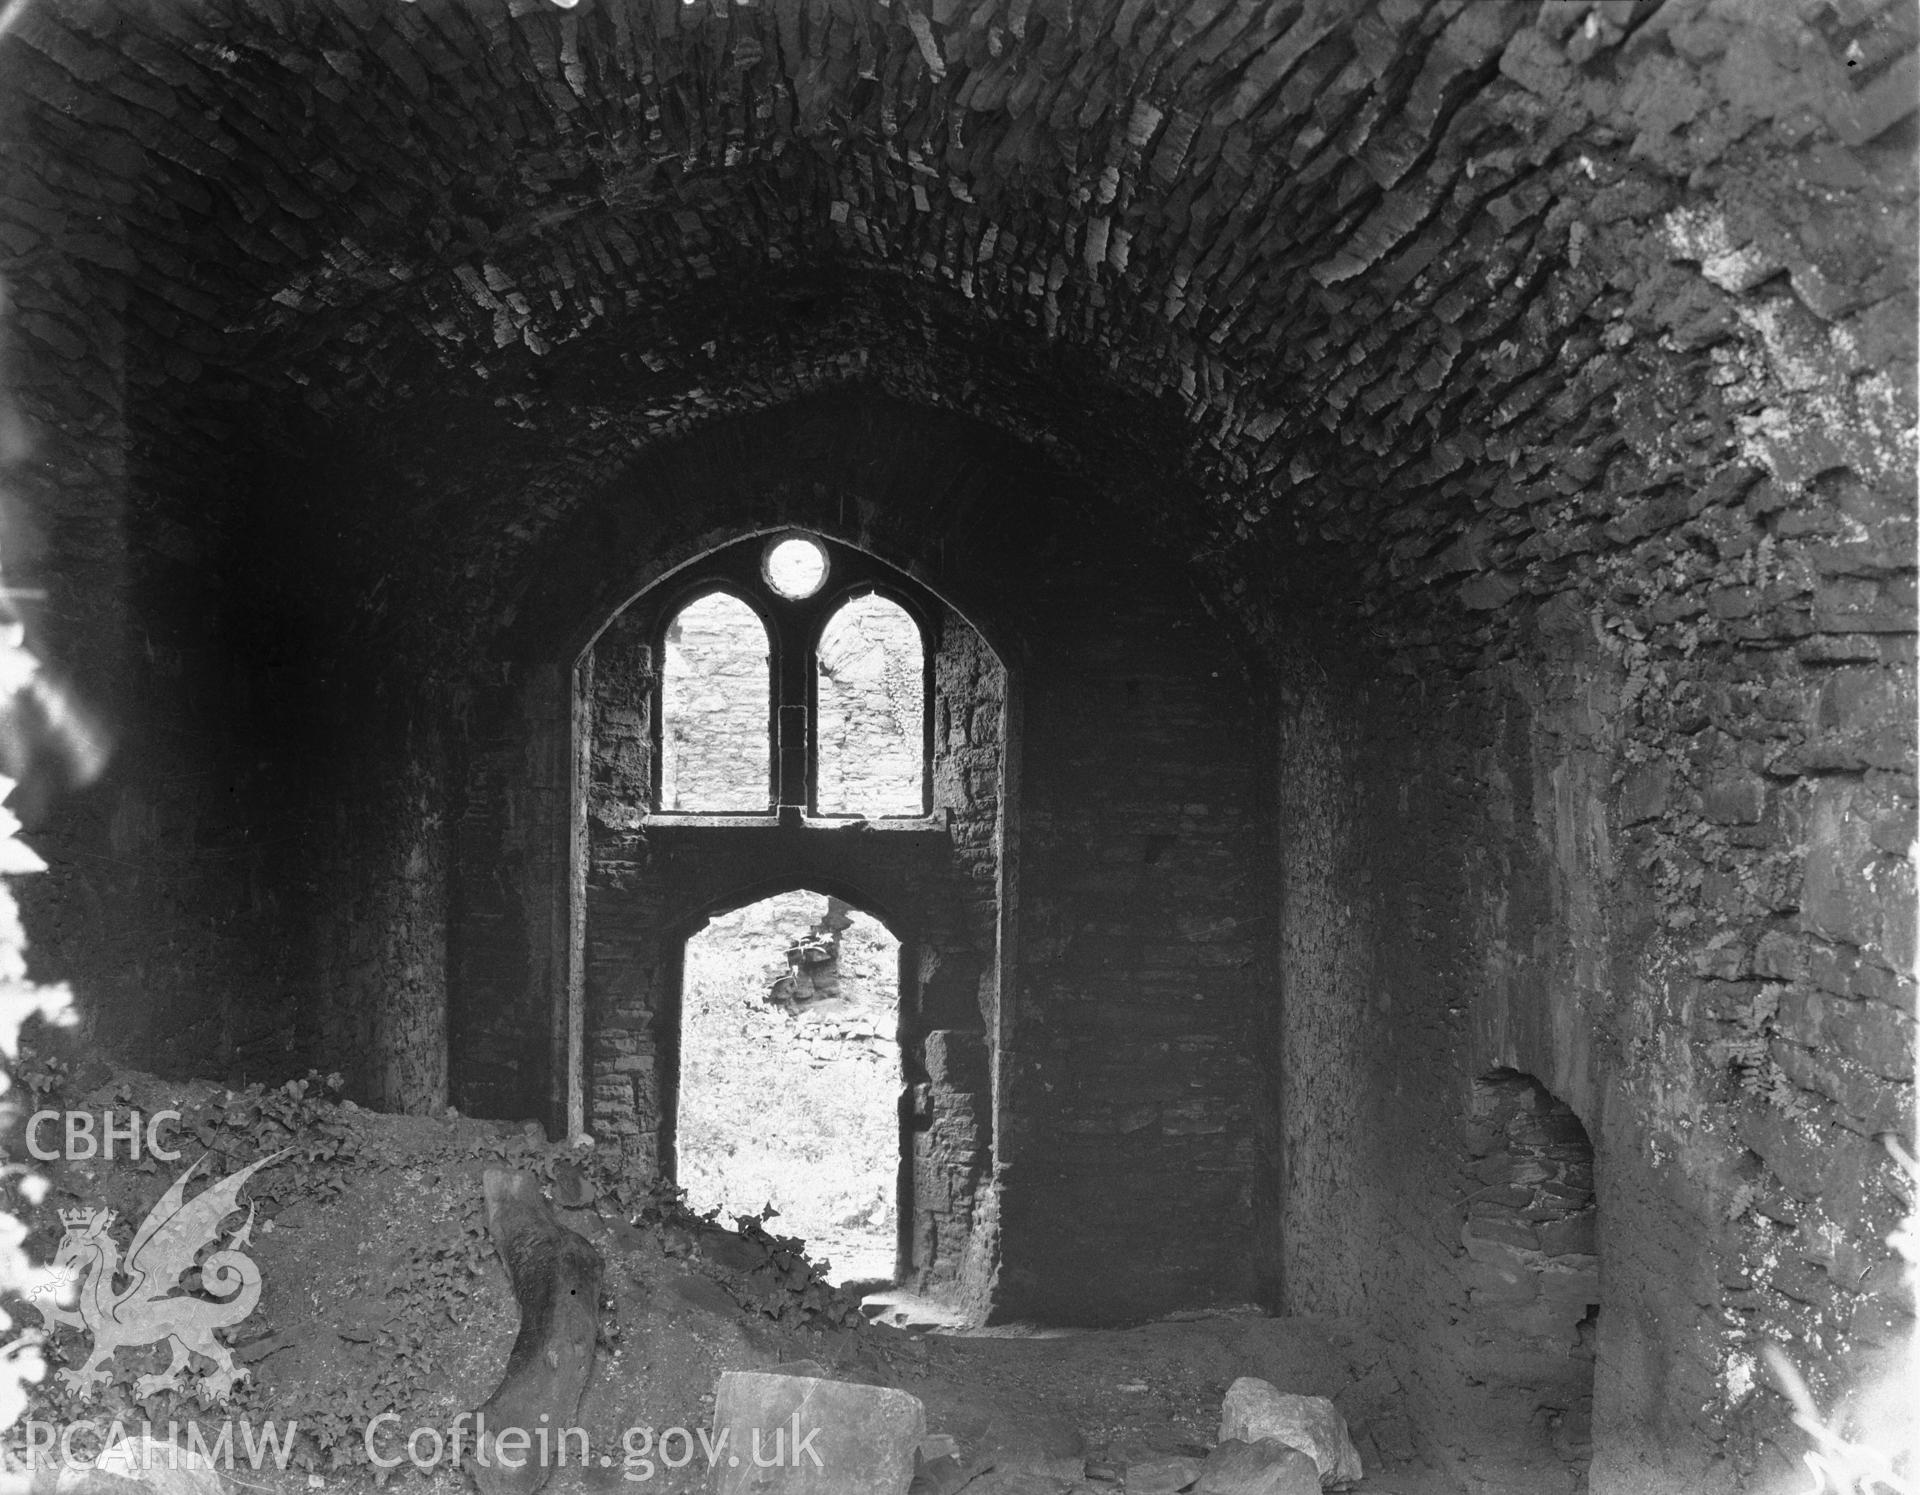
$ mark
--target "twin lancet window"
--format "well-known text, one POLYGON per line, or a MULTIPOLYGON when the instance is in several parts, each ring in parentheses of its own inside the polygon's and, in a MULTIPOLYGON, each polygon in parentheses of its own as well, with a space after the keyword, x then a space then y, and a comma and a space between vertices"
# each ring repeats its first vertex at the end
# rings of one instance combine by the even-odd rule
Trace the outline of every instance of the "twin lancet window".
POLYGON ((916 816, 927 812, 926 640, 921 622, 863 572, 862 556, 792 533, 760 548, 756 576, 737 564, 693 584, 694 595, 668 617, 660 647, 658 807, 661 811, 759 813, 786 807, 825 816, 916 816))

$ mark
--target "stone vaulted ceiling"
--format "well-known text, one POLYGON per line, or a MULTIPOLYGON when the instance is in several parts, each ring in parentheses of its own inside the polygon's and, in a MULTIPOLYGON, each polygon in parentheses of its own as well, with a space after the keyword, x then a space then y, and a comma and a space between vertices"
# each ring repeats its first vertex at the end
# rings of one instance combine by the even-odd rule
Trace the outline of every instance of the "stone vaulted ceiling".
MULTIPOLYGON (((1082 463, 1135 444, 1195 480, 1202 552, 1291 540, 1356 545, 1372 582, 1474 575, 1469 609, 1560 578, 1606 522, 1658 527, 1682 477, 1716 466, 1722 486, 1843 466, 1884 474, 1909 376, 1911 8, 1845 0, 1766 5, 1640 0, 1541 5, 1409 0, 898 0, 582 0, 224 0, 204 5, 38 0, 0 44, 9 114, 0 246, 29 373, 100 363, 98 305, 127 308, 124 407, 151 465, 183 472, 287 408, 341 430, 456 397, 566 448, 574 491, 673 429, 853 378, 985 417, 1082 463), (1839 208, 1874 202, 1872 234, 1839 208)), ((530 469, 500 488, 486 528, 550 519, 530 469)))

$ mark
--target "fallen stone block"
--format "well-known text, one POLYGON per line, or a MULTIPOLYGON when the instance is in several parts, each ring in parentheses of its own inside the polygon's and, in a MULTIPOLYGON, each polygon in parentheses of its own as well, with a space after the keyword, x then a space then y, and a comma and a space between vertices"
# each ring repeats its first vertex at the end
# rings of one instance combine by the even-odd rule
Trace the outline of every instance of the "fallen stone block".
POLYGON ((1344 1418, 1327 1398, 1282 1393, 1268 1381, 1244 1376, 1231 1385, 1223 1401, 1220 1441, 1236 1440, 1250 1443, 1272 1438, 1312 1456, 1324 1487, 1354 1483, 1363 1477, 1362 1463, 1350 1440, 1344 1418))
POLYGON ((1320 1472, 1312 1456, 1277 1439, 1267 1438, 1255 1441, 1225 1440, 1209 1455, 1192 1495, 1319 1495, 1322 1485, 1320 1472))
POLYGON ((1128 1463, 1126 1474, 1125 1487, 1128 1495, 1174 1495, 1189 1488, 1199 1479, 1203 1466, 1199 1460, 1183 1456, 1173 1455, 1145 1459, 1128 1463))
POLYGON ((758 1372, 728 1372, 719 1377, 714 1418, 713 1495, 906 1495, 916 1471, 916 1454, 926 1434, 925 1410, 918 1398, 902 1391, 805 1376, 758 1372))
POLYGON ((543 1426, 562 1428, 572 1425, 593 1363, 605 1263, 590 1242, 561 1224, 540 1192, 539 1180, 525 1171, 488 1168, 483 1179, 489 1231, 507 1268, 521 1320, 500 1384, 475 1414, 482 1447, 468 1468, 480 1495, 530 1495, 544 1484, 550 1472, 540 1456, 534 1434, 543 1426))
POLYGON ((962 1487, 963 1495, 1091 1495, 1092 1487, 1079 1480, 1071 1479, 1030 1468, 1002 1468, 996 1467, 971 1477, 962 1487))
MULTIPOLYGON (((970 1464, 960 1465, 964 1495, 1081 1495, 1091 1489, 1084 1477, 1084 1460, 1078 1456, 1054 1456, 1030 1450, 980 1456, 970 1464)), ((921 1489, 916 1485, 909 1495, 922 1495, 921 1489)))
POLYGON ((916 1472, 909 1486, 909 1495, 955 1495, 971 1482, 972 1476, 966 1465, 958 1458, 949 1456, 928 1459, 923 1451, 918 1459, 916 1472))

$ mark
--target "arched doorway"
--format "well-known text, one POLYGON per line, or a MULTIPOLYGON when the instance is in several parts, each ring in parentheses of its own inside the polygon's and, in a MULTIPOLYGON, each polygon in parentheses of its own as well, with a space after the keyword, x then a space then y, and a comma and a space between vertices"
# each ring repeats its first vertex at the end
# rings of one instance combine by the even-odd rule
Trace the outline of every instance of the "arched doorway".
POLYGON ((801 890, 770 897, 715 916, 686 942, 682 968, 677 1092, 673 1132, 675 1178, 692 1208, 728 1219, 773 1209, 777 1234, 799 1237, 835 1283, 890 1284, 899 1276, 901 1151, 900 941, 881 921, 830 895, 801 890))
POLYGON ((1238 658, 1163 545, 1142 543, 1122 498, 972 419, 926 409, 864 387, 807 397, 652 448, 551 532, 511 644, 514 663, 475 705, 456 835, 448 1009, 458 1105, 479 1114, 530 1115, 548 1093, 566 1104, 552 1124, 586 1132, 637 1188, 660 1176, 681 952, 690 929, 713 911, 800 886, 836 893, 882 915, 916 953, 903 998, 903 1059, 913 1086, 913 1290, 973 1317, 1103 1323, 1252 1295, 1252 1234, 1261 1215, 1253 1081, 1261 1052, 1244 1038, 1267 991, 1264 954, 1274 912, 1256 877, 1270 860, 1255 753, 1263 719, 1238 658), (925 638, 925 813, 839 815, 780 740, 777 809, 699 812, 658 805, 656 682, 673 614, 717 589, 782 622, 778 708, 804 720, 808 679, 880 680, 787 622, 878 594, 907 608, 925 638), (776 607, 762 570, 773 544, 798 533, 818 541, 830 561, 821 590, 776 607), (540 1069, 528 1041, 544 1020, 557 1039, 540 1069))
POLYGON ((978 630, 934 593, 866 552, 811 531, 783 529, 748 536, 704 555, 635 597, 603 627, 577 669, 577 880, 576 1116, 598 1144, 619 1147, 634 1178, 673 1177, 700 1208, 755 1215, 770 1202, 782 1213, 772 1229, 803 1237, 840 1280, 896 1283, 972 1315, 984 1313, 997 1256, 993 1108, 1000 975, 1005 949, 1001 894, 1011 839, 1004 812, 1007 673, 978 630), (813 1082, 812 1059, 884 1045, 853 1086, 869 1103, 829 1122, 851 1137, 871 1179, 856 1186, 837 1153, 818 1146, 828 1097, 813 1082), (887 971, 884 1014, 875 994, 850 1007, 811 991, 802 949, 825 944, 844 917, 842 948, 887 971), (755 1066, 730 1044, 803 1079, 794 1097, 750 1098, 744 1081, 755 1066), (817 564, 797 580, 776 562, 798 544, 817 564), (813 904, 771 916, 760 904, 797 896, 813 904), (753 1138, 740 1117, 762 1120, 781 1138, 753 1138))

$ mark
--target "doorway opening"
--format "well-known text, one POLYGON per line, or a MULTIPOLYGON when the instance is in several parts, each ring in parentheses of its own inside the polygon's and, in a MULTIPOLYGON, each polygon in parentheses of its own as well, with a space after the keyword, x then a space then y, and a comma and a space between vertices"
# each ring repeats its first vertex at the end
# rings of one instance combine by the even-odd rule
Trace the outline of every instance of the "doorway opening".
POLYGON ((1000 897, 1019 829, 1008 820, 1009 678, 990 644, 960 613, 881 560, 832 539, 797 530, 742 536, 635 596, 609 620, 575 667, 573 882, 565 1010, 556 1026, 569 1046, 569 1122, 620 1148, 635 1179, 677 1181, 700 1209, 756 1216, 773 1204, 772 1230, 805 1240, 836 1282, 904 1286, 978 1322, 988 1315, 1000 1268, 993 1088, 1007 928, 1000 897), (740 905, 773 891, 805 900, 790 917, 740 905), (850 1080, 830 1060, 865 1054, 850 1080), (862 1095, 850 1112, 827 1107, 862 1095))
POLYGON ((695 1211, 718 1210, 723 1220, 774 1208, 773 1233, 801 1238, 835 1284, 891 1284, 899 1275, 902 1061, 899 1040, 899 940, 878 920, 829 895, 799 889, 715 916, 686 942, 682 983, 678 1101, 674 1134, 676 1178, 695 1211))

